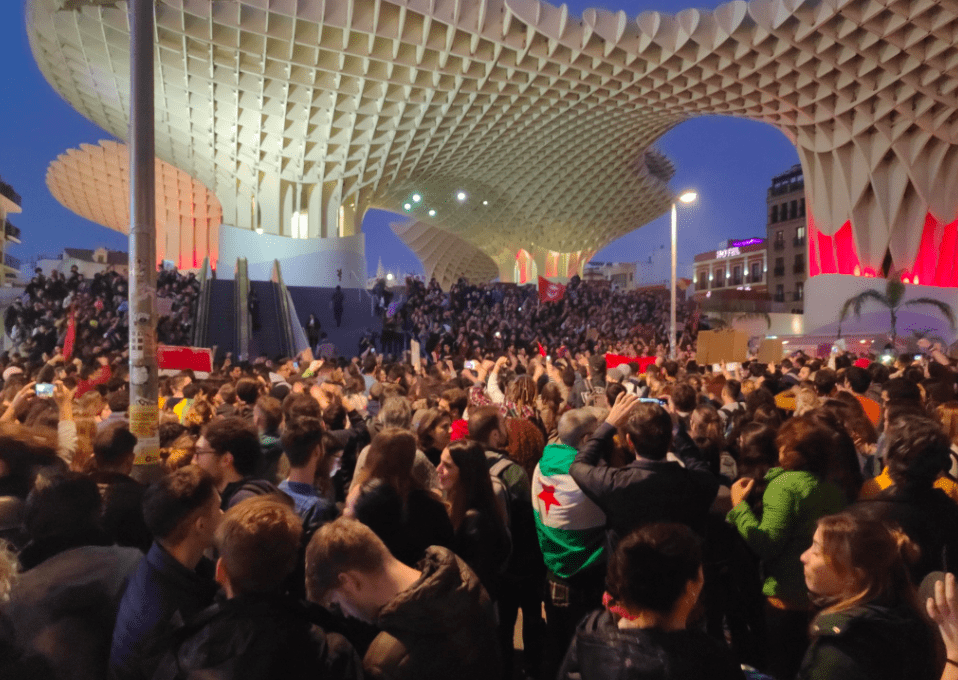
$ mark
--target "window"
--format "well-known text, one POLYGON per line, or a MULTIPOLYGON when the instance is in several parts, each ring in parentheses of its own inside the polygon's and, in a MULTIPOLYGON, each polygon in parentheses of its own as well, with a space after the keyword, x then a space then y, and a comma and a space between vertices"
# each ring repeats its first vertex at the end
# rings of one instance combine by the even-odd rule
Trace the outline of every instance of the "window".
POLYGON ((799 282, 796 284, 795 297, 796 300, 803 300, 804 294, 804 282, 799 282))
POLYGON ((725 268, 719 268, 714 271, 713 277, 713 288, 724 287, 725 283, 724 281, 725 277, 725 268))
POLYGON ((797 200, 792 200, 790 204, 790 219, 795 219, 798 215, 798 209, 797 200))
POLYGON ((777 257, 775 263, 774 274, 777 276, 783 276, 785 272, 784 257, 777 257))
POLYGON ((779 206, 775 205, 771 207, 771 223, 774 223, 778 222, 778 207, 779 206))
POLYGON ((805 243, 805 237, 806 229, 804 225, 797 228, 793 242, 794 246, 803 246, 805 243))
POLYGON ((757 282, 761 280, 762 276, 762 262, 751 262, 751 273, 750 278, 751 282, 757 282))
POLYGON ((742 272, 743 268, 742 265, 734 265, 732 272, 732 285, 742 285, 742 272))
POLYGON ((776 287, 775 297, 775 301, 782 302, 784 301, 784 288, 783 284, 778 284, 776 287))
POLYGON ((805 200, 806 199, 802 198, 799 203, 799 216, 804 217, 806 213, 805 200))
POLYGON ((709 279, 709 275, 708 270, 701 270, 698 272, 696 284, 701 287, 706 287, 709 279))
POLYGON ((796 254, 795 256, 794 265, 793 269, 794 273, 803 273, 805 269, 805 261, 804 254, 796 254))

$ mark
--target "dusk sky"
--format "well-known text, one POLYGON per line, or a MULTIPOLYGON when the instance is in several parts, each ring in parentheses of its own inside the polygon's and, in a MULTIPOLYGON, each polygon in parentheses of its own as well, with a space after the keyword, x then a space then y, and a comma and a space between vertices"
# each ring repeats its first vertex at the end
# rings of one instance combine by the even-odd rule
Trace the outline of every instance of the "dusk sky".
MULTIPOLYGON (((23 212, 10 220, 22 230, 22 245, 12 247, 9 253, 27 262, 42 253, 58 253, 65 247, 127 249, 127 237, 79 217, 61 206, 48 192, 45 179, 47 165, 66 149, 112 137, 69 106, 43 78, 31 54, 24 28, 24 0, 1 0, 0 5, 0 78, 3 94, 0 110, 0 176, 23 197, 23 212)), ((781 132, 763 123, 724 117, 702 117, 682 124, 662 137, 656 146, 672 160, 677 170, 671 186, 677 192, 693 187, 700 195, 696 206, 681 209, 679 220, 679 263, 688 272, 694 254, 715 248, 724 239, 765 235, 765 196, 771 177, 785 171, 798 162, 796 150, 781 132)), ((403 217, 380 211, 369 211, 364 222, 368 270, 373 273, 381 257, 385 268, 401 273, 423 271, 416 257, 390 230, 388 224, 403 217)), ((640 260, 669 243, 669 220, 667 214, 605 247, 594 260, 624 262, 640 260)), ((593 6, 625 11, 632 17, 647 9, 675 13, 690 6, 680 0, 658 0, 648 3, 623 1, 595 3, 578 0, 568 5, 576 15, 593 6)), ((699 5, 710 10, 721 3, 699 5)))

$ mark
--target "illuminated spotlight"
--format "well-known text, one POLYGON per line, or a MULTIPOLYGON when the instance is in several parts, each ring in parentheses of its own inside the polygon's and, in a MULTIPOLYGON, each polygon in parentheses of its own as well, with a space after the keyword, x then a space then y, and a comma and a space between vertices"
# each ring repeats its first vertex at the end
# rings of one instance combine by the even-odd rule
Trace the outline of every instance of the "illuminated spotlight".
POLYGON ((264 232, 263 228, 259 227, 257 227, 256 229, 255 227, 255 232, 260 235, 262 235, 264 232))
POLYGON ((417 193, 412 195, 412 201, 417 203, 421 201, 422 198, 420 194, 417 193))
POLYGON ((435 217, 436 213, 436 211, 435 209, 431 209, 428 211, 428 215, 431 217, 435 217))
POLYGON ((488 200, 483 200, 482 203, 482 205, 487 206, 488 204, 488 200))
POLYGON ((465 192, 461 191, 460 191, 456 194, 456 198, 459 202, 463 202, 466 200, 467 196, 465 192))
POLYGON ((403 207, 407 211, 411 210, 412 206, 410 203, 405 203, 403 207))

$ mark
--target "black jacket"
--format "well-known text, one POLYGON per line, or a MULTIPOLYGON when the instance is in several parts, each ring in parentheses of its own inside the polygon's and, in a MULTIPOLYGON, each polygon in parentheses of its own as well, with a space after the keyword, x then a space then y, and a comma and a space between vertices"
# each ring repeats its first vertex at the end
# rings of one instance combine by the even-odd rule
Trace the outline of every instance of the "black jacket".
POLYGON ((848 510, 858 516, 898 525, 920 549, 919 561, 911 567, 915 583, 920 583, 927 574, 933 571, 949 571, 958 575, 958 506, 940 488, 918 489, 901 488, 896 485, 888 488, 871 498, 858 502, 848 510))
POLYGON ((742 680, 745 676, 728 651, 718 642, 701 631, 685 630, 667 632, 655 629, 619 629, 612 615, 607 610, 596 610, 581 622, 558 675, 559 680, 730 680, 742 680))
POLYGON ((103 503, 102 508, 102 526, 109 536, 117 545, 139 548, 144 553, 148 551, 152 543, 152 535, 145 523, 142 507, 146 486, 127 475, 121 473, 104 471, 97 471, 90 474, 91 479, 97 483, 103 503))
POLYGON ((447 549, 433 546, 427 550, 425 558, 416 566, 423 574, 413 586, 401 593, 381 609, 376 623, 382 631, 368 649, 363 662, 368 678, 388 680, 492 680, 501 676, 501 665, 495 618, 491 602, 474 574, 464 562, 447 549))
POLYGON ((827 680, 833 678, 844 680, 936 680, 940 674, 937 665, 932 630, 919 616, 917 612, 905 607, 894 607, 871 603, 864 606, 818 617, 812 625, 813 638, 798 674, 798 680, 827 680))
POLYGON ((443 503, 426 491, 418 489, 410 491, 405 506, 396 489, 381 480, 364 487, 355 503, 354 512, 357 519, 372 529, 383 541, 392 554, 403 563, 412 566, 422 559, 428 546, 436 545, 451 548, 454 534, 450 518, 443 503))
POLYGON ((640 459, 620 468, 610 467, 601 462, 603 454, 611 450, 615 428, 603 422, 583 447, 570 467, 570 474, 581 490, 605 512, 612 545, 639 526, 654 522, 677 522, 688 526, 700 533, 704 533, 705 520, 720 486, 719 479, 709 472, 707 463, 693 459, 684 460, 686 466, 669 460, 656 461, 640 459))
POLYGON ((283 492, 270 482, 263 479, 252 477, 247 477, 235 482, 228 483, 221 494, 221 508, 225 511, 246 499, 264 495, 277 494, 282 494, 283 492))
POLYGON ((336 633, 325 634, 313 621, 309 608, 298 602, 278 595, 252 595, 233 598, 211 606, 175 634, 172 645, 153 676, 154 680, 197 680, 215 678, 219 680, 348 680, 362 680, 362 672, 359 658, 346 640, 336 633))
POLYGON ((110 546, 84 546, 60 552, 22 574, 3 609, 16 633, 15 646, 28 654, 40 654, 54 671, 47 677, 59 680, 102 680, 106 678, 111 637, 120 600, 128 578, 142 558, 142 552, 133 548, 110 546))

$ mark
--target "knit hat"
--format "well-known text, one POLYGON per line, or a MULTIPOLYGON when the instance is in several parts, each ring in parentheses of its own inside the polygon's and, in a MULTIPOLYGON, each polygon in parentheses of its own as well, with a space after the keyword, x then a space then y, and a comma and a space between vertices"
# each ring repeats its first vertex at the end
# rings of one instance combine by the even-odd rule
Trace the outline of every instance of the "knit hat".
POLYGON ((5 382, 12 376, 18 374, 24 373, 21 367, 13 365, 15 366, 10 366, 3 371, 2 377, 5 382))

